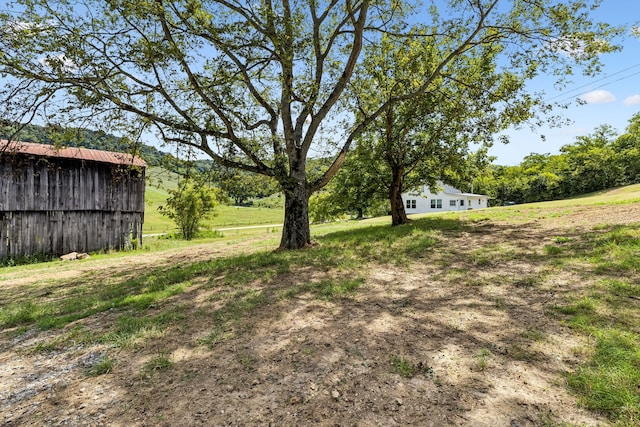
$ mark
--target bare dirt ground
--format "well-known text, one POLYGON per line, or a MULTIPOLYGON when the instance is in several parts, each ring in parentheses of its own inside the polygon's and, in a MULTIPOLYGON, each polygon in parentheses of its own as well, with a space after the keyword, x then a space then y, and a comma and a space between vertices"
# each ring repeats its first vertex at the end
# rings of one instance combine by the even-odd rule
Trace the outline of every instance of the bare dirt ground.
MULTIPOLYGON (((610 425, 605 418, 579 408, 576 398, 567 391, 564 374, 576 367, 589 348, 589 339, 572 332, 551 309, 563 300, 567 288, 575 291, 588 285, 589 272, 580 264, 555 268, 539 256, 554 236, 574 236, 599 224, 640 222, 640 204, 570 208, 521 224, 479 221, 462 232, 443 233, 443 243, 428 255, 402 266, 365 265, 364 283, 350 297, 326 300, 305 292, 286 299, 276 297, 290 285, 345 274, 338 269, 278 275, 278 283, 251 283, 253 289, 266 293, 270 303, 259 307, 225 331, 227 337, 212 345, 203 345, 201 339, 216 328, 217 318, 201 314, 219 307, 218 289, 193 285, 156 308, 157 312, 179 306, 186 317, 155 336, 130 348, 114 348, 100 343, 70 345, 62 350, 41 353, 32 349, 79 326, 96 334, 112 326, 121 313, 109 311, 84 318, 61 330, 40 331, 34 328, 18 335, 9 333, 0 334, 0 424, 8 426, 44 425, 167 426, 207 425, 216 426, 493 426, 610 425), (82 371, 107 352, 115 364, 112 373, 88 378, 82 371), (173 362, 169 368, 143 374, 145 363, 161 354, 173 362)), ((32 292, 41 283, 62 279, 90 280, 91 275, 134 274, 162 265, 191 262, 227 255, 229 247, 200 246, 157 254, 138 254, 97 263, 81 262, 55 271, 34 267, 29 277, 4 276, 3 292, 32 292)))

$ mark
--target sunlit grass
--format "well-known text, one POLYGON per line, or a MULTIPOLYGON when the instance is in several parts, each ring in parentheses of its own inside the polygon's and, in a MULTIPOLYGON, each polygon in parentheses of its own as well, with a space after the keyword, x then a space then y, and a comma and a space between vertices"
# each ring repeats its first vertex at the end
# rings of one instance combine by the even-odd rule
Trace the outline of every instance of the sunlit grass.
POLYGON ((77 284, 70 283, 69 288, 75 291, 52 298, 38 298, 34 296, 24 296, 0 308, 0 328, 4 328, 34 323, 42 329, 60 328, 72 322, 107 310, 131 308, 141 310, 151 307, 157 302, 166 299, 171 296, 182 293, 189 284, 187 277, 193 277, 194 271, 189 269, 170 268, 162 272, 157 272, 122 281, 112 279, 98 280, 90 288, 84 287, 76 288, 77 284))
MULTIPOLYGON (((160 214, 157 207, 164 206, 169 195, 168 190, 177 188, 177 176, 161 168, 150 168, 145 193, 145 220, 143 226, 143 234, 174 233, 178 231, 174 223, 168 218, 160 214)), ((204 223, 205 228, 210 229, 241 227, 257 225, 274 225, 283 223, 284 211, 281 207, 276 208, 254 207, 242 207, 219 205, 215 209, 215 216, 204 223)))
POLYGON ((580 398, 581 403, 587 408, 607 414, 613 421, 625 426, 636 426, 640 424, 640 392, 637 387, 640 382, 640 351, 639 347, 640 335, 615 328, 597 328, 590 333, 596 340, 596 349, 590 360, 568 375, 568 382, 570 387, 580 398))
POLYGON ((129 349, 141 344, 148 340, 157 339, 162 336, 169 327, 178 324, 186 319, 184 312, 186 307, 178 307, 169 309, 155 315, 149 315, 142 313, 128 314, 130 313, 120 315, 111 329, 96 339, 100 342, 122 348, 129 349))
MULTIPOLYGON (((585 407, 602 412, 619 425, 637 425, 640 413, 638 368, 640 364, 640 227, 636 224, 611 226, 594 224, 588 231, 554 231, 533 250, 502 242, 471 248, 454 247, 451 242, 455 237, 472 236, 498 223, 522 224, 551 215, 565 215, 573 211, 560 204, 550 215, 543 206, 498 208, 418 217, 407 225, 392 228, 388 217, 312 225, 312 235, 316 245, 301 251, 275 251, 281 234, 278 226, 223 232, 221 236, 198 239, 191 242, 159 238, 145 239, 141 253, 164 255, 186 247, 211 252, 211 257, 167 259, 163 263, 151 264, 144 271, 92 272, 90 266, 132 253, 102 253, 73 266, 56 261, 40 265, 0 268, 0 277, 28 276, 39 268, 54 271, 72 270, 81 264, 87 271, 71 278, 49 279, 5 292, 0 298, 0 329, 24 332, 31 329, 69 328, 56 339, 38 343, 32 350, 43 353, 63 350, 74 345, 97 343, 126 351, 159 341, 175 327, 186 331, 194 318, 209 326, 195 333, 193 344, 212 347, 243 334, 269 306, 293 304, 297 298, 315 299, 321 304, 343 304, 367 292, 367 280, 372 268, 403 268, 417 264, 446 265, 450 280, 475 287, 479 291, 498 285, 523 295, 551 285, 564 266, 589 286, 564 285, 549 317, 562 319, 574 332, 595 338, 593 347, 584 352, 584 361, 566 377, 570 387, 585 407), (75 327, 73 322, 107 311, 112 320, 98 333, 75 327), (208 294, 198 307, 179 305, 177 301, 195 289, 208 294), (530 266, 522 275, 509 271, 494 275, 492 268, 511 263, 530 266), (239 250, 235 244, 252 242, 239 250)), ((542 355, 527 345, 545 339, 546 330, 526 330, 503 351, 505 357, 534 364, 542 355)), ((403 356, 390 356, 390 371, 407 378, 428 371, 425 367, 403 356)), ((474 359, 477 371, 488 370, 499 353, 481 348, 474 359)), ((171 367, 172 360, 162 353, 141 370, 146 376, 171 367)), ((509 299, 497 297, 486 300, 488 309, 509 313, 509 299)), ((108 359, 95 373, 101 374, 117 368, 117 363, 108 359)), ((249 370, 253 362, 240 354, 238 362, 249 370)), ((256 214, 247 207, 233 212, 256 214)), ((633 196, 640 187, 623 193, 633 196)))
POLYGON ((636 224, 613 227, 601 234, 589 234, 585 239, 589 244, 592 253, 584 259, 594 267, 594 273, 605 278, 593 286, 589 294, 578 297, 568 304, 556 307, 557 311, 567 316, 567 322, 573 328, 595 339, 595 346, 589 359, 567 375, 569 386, 579 397, 581 403, 587 408, 605 413, 618 425, 633 426, 640 424, 640 336, 640 287, 638 280, 640 276, 640 265, 638 261, 640 254, 640 233, 636 224))
POLYGON ((586 194, 568 199, 555 201, 530 203, 522 206, 533 207, 542 207, 546 208, 596 205, 613 204, 623 204, 636 203, 640 202, 640 183, 628 186, 603 190, 592 193, 586 194))

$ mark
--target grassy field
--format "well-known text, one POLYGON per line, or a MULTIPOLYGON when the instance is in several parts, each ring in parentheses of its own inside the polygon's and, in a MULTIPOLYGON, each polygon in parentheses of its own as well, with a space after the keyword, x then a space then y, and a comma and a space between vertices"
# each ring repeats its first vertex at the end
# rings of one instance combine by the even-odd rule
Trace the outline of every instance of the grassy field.
POLYGON ((187 242, 150 237, 138 252, 97 255, 75 263, 52 262, 0 269, 0 420, 9 425, 93 424, 152 425, 234 424, 253 425, 425 425, 520 425, 525 426, 640 425, 640 184, 570 200, 418 217, 408 226, 390 228, 388 218, 322 224, 311 229, 317 246, 299 252, 273 251, 280 237, 278 228, 224 232, 221 237, 187 242))
MULTIPOLYGON (((143 234, 172 233, 177 231, 174 222, 159 213, 158 207, 163 206, 168 196, 168 190, 177 187, 177 177, 161 168, 149 168, 145 199, 145 221, 143 225, 143 234)), ((284 214, 283 209, 276 209, 261 207, 242 207, 219 205, 215 210, 215 216, 210 220, 205 222, 205 227, 211 230, 222 228, 228 228, 259 225, 282 224, 284 214)))
MULTIPOLYGON (((215 215, 211 220, 205 221, 205 227, 211 230, 222 228, 227 228, 260 225, 282 224, 285 211, 281 209, 275 209, 256 207, 241 207, 222 205, 215 207, 215 215)), ((169 219, 158 212, 157 207, 163 205, 168 195, 164 191, 154 188, 147 187, 146 192, 145 221, 143 225, 143 234, 169 233, 177 231, 175 224, 169 219)))

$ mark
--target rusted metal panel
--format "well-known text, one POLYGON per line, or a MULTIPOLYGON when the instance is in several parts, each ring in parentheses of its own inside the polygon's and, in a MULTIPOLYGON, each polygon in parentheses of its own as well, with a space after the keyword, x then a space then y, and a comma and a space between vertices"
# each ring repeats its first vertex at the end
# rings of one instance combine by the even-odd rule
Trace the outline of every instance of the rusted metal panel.
POLYGON ((13 141, 0 140, 0 153, 15 154, 27 154, 36 156, 72 159, 131 166, 145 167, 148 165, 139 157, 124 153, 119 153, 90 149, 74 147, 69 147, 57 148, 51 145, 13 141))

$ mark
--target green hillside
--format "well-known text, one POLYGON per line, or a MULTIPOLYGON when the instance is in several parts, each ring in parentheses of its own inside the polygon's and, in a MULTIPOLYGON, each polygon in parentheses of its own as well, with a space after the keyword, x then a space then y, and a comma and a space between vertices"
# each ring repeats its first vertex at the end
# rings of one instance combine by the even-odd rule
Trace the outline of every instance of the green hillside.
POLYGON ((603 190, 563 200, 533 203, 527 204, 526 206, 536 207, 553 206, 571 206, 607 204, 626 203, 640 202, 640 183, 631 185, 603 190))
MULTIPOLYGON (((143 234, 169 233, 177 231, 174 223, 169 219, 161 215, 158 210, 158 206, 163 206, 168 196, 168 191, 177 187, 178 175, 159 167, 150 167, 147 171, 147 183, 145 195, 145 221, 143 228, 143 234)), ((284 212, 283 208, 275 208, 259 207, 260 203, 256 203, 256 207, 242 207, 222 205, 217 206, 215 210, 217 216, 206 222, 206 227, 212 229, 261 225, 271 225, 283 223, 284 212)), ((269 206, 277 205, 274 201, 270 201, 269 206)), ((276 195, 271 197, 277 199, 276 195)))
POLYGON ((100 131, 75 128, 64 128, 56 126, 40 126, 31 124, 21 125, 6 121, 0 121, 0 139, 7 139, 11 138, 18 141, 72 147, 81 147, 100 150, 131 153, 139 156, 151 165, 160 165, 166 157, 172 157, 167 153, 163 152, 150 145, 139 142, 133 143, 130 140, 100 131))

